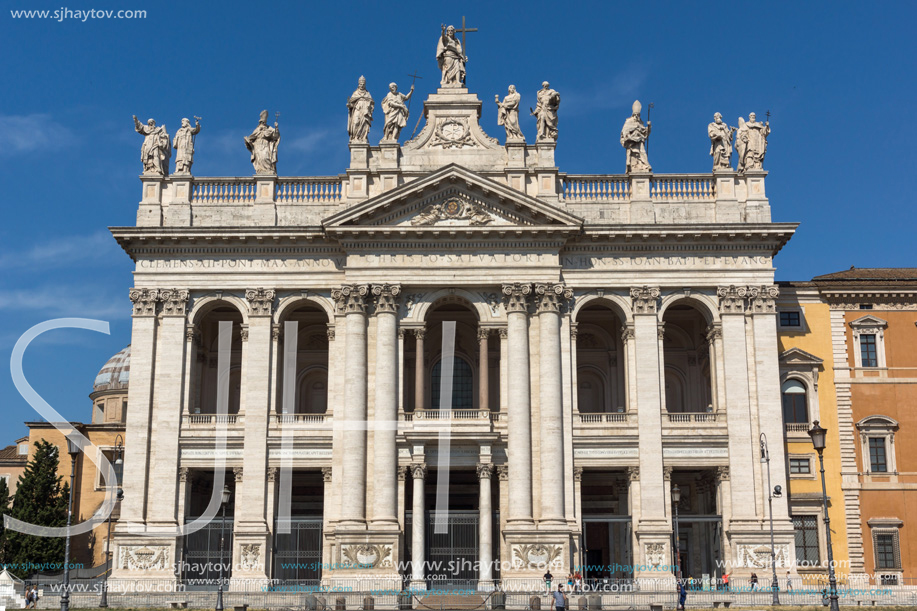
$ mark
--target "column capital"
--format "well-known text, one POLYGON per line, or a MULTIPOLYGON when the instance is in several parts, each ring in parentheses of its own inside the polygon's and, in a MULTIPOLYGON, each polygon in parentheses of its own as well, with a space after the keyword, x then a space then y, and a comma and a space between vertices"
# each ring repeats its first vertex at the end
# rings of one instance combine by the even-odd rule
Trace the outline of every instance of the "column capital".
POLYGON ((279 467, 267 467, 266 471, 267 477, 267 482, 277 482, 279 479, 279 467))
POLYGON ((243 480, 243 467, 234 467, 233 472, 236 483, 241 483, 243 480))
POLYGON ((745 310, 745 302, 748 295, 748 286, 727 286, 718 287, 717 291, 717 295, 719 299, 719 310, 721 314, 742 314, 745 310))
POLYGON ((188 289, 163 289, 159 291, 159 298, 162 303, 162 316, 177 316, 184 317, 185 315, 190 293, 188 289))
POLYGON ((486 341, 489 337, 491 329, 487 328, 483 328, 479 327, 477 331, 477 339, 480 341, 486 341))
POLYGON ((669 466, 664 466, 663 469, 663 475, 664 481, 671 481, 673 471, 673 467, 669 466))
POLYGON ((772 314, 776 313, 775 301, 779 294, 779 288, 775 285, 763 285, 755 287, 749 287, 749 309, 754 314, 772 314))
POLYGON ((504 284, 502 287, 504 302, 507 312, 518 312, 527 313, 528 309, 528 298, 532 291, 531 284, 523 283, 515 283, 511 284, 504 284))
POLYGON ((574 467, 573 472, 574 477, 574 481, 580 481, 581 483, 584 470, 583 467, 574 467))
POLYGON ((499 327, 497 330, 498 334, 501 339, 506 339, 508 336, 508 328, 504 326, 503 327, 499 327))
POLYGON ((336 336, 335 329, 334 325, 329 324, 326 329, 326 332, 327 338, 329 342, 334 341, 336 336))
POLYGON ((504 465, 501 465, 496 467, 498 477, 501 482, 505 482, 508 481, 508 467, 504 465))
POLYGON ((332 479, 333 468, 329 466, 325 467, 322 467, 321 470, 323 478, 323 483, 331 483, 332 479))
POLYGON ((201 341, 201 335, 199 331, 195 325, 191 324, 186 324, 185 331, 186 341, 194 343, 199 346, 201 341))
POLYGON ((626 325, 622 328, 621 335, 622 342, 626 345, 629 341, 633 341, 635 338, 635 330, 633 325, 626 325))
POLYGON ((376 313, 389 313, 396 314, 399 306, 399 296, 401 293, 401 286, 398 284, 374 284, 371 288, 372 294, 375 298, 376 313))
POLYGON ((425 479, 427 472, 427 464, 413 464, 409 466, 413 479, 425 479))
POLYGON ((411 329, 416 339, 421 340, 425 340, 426 328, 424 327, 419 327, 411 329))
POLYGON ((178 471, 179 477, 179 482, 188 482, 190 477, 190 469, 187 467, 180 467, 178 471))
POLYGON ((487 479, 491 479, 492 475, 493 475, 494 465, 490 463, 478 463, 476 466, 476 470, 479 480, 487 479))
POLYGON ((398 481, 405 481, 409 472, 410 468, 409 467, 399 466, 397 469, 397 475, 398 481))
POLYGON ((665 336, 665 324, 667 324, 663 321, 664 322, 659 322, 657 325, 657 336, 660 341, 664 340, 665 336))
POLYGON ((159 300, 159 290, 155 289, 140 289, 134 288, 129 291, 129 297, 133 304, 133 317, 147 317, 156 315, 157 303, 159 300))
POLYGON ((280 341, 281 335, 281 325, 277 324, 273 324, 271 331, 271 339, 276 342, 280 341))
POLYGON ((331 290, 331 296, 336 305, 338 311, 343 314, 354 313, 365 313, 366 307, 366 299, 369 294, 369 289, 368 285, 362 284, 355 284, 351 285, 344 285, 337 289, 331 290))
POLYGON ((727 465, 716 467, 716 478, 718 482, 727 481, 730 479, 730 467, 727 465))
POLYGON ((573 299, 573 290, 560 283, 536 283, 534 287, 536 306, 538 314, 548 312, 555 313, 559 313, 569 301, 573 299))
POLYGON ((722 339, 722 323, 714 323, 705 328, 705 338, 709 344, 718 339, 722 339))
POLYGON ((271 316, 273 308, 273 304, 276 292, 272 289, 256 288, 258 289, 247 289, 245 293, 245 297, 249 305, 249 315, 262 317, 265 316, 271 316))
POLYGON ((634 482, 639 481, 640 477, 640 470, 639 466, 626 466, 626 471, 629 481, 634 482))
POLYGON ((644 286, 643 287, 630 289, 630 294, 632 301, 633 314, 655 314, 657 311, 657 305, 660 295, 660 288, 644 286))

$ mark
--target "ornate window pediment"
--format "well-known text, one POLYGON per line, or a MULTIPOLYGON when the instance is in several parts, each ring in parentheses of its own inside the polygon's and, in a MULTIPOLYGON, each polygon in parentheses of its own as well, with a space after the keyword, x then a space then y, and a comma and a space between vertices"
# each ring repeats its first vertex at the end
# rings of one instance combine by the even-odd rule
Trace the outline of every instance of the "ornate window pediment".
POLYGON ((884 334, 888 325, 887 321, 872 315, 867 315, 850 322, 849 325, 852 330, 853 341, 854 367, 859 368, 867 367, 886 368, 886 361, 884 339, 884 334))

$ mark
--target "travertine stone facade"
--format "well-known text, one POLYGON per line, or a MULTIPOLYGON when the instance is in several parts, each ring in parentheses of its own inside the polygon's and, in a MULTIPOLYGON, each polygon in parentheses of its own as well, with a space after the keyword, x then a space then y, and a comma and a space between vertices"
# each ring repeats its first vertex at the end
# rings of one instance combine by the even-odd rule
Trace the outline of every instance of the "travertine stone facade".
MULTIPOLYGON (((470 498, 478 514, 477 559, 488 565, 475 575, 485 587, 499 577, 508 588, 531 586, 551 561, 558 576, 583 563, 588 516, 615 512, 633 524, 625 543, 638 576, 653 576, 672 559, 671 484, 682 482, 686 512, 721 520, 717 543, 700 545, 701 527, 691 527, 689 545, 716 547, 715 558, 741 563, 744 550, 769 545, 765 491, 757 449, 758 433, 782 437, 772 259, 794 232, 795 224, 771 223, 763 171, 719 171, 714 175, 571 175, 554 165, 555 141, 498 143, 479 127, 480 100, 461 86, 428 96, 423 130, 404 146, 350 141, 351 166, 338 177, 291 178, 271 176, 225 179, 145 175, 136 226, 112 229, 120 244, 136 263, 131 378, 124 508, 116 529, 120 551, 114 579, 175 579, 164 566, 182 554, 186 542, 176 530, 202 505, 180 474, 234 470, 233 579, 238 587, 277 576, 274 554, 284 467, 315 476, 322 526, 320 555, 323 581, 425 579, 425 522, 408 518, 430 512, 431 489, 442 478, 441 421, 450 428, 449 471, 477 490, 470 498), (442 322, 456 321, 456 373, 469 387, 454 392, 452 419, 438 411, 442 322), (228 381, 213 382, 213 396, 200 386, 220 354, 229 360, 228 381), (605 507, 590 489, 612 479, 621 500, 605 507), (141 546, 157 550, 149 563, 132 560, 141 546), (232 333, 217 338, 220 323, 232 333), (347 561, 371 567, 348 570, 347 561)), ((785 499, 774 502, 777 545, 792 554, 793 534, 785 499)), ((786 486, 782 454, 773 452, 772 482, 786 486)), ((752 572, 752 563, 731 572, 752 572)))

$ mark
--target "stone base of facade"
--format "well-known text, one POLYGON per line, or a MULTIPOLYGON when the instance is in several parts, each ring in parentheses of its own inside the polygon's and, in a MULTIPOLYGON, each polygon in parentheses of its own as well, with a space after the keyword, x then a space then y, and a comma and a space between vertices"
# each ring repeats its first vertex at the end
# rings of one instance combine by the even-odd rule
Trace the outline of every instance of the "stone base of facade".
POLYGON ((555 529, 543 529, 507 530, 504 537, 509 565, 502 569, 502 580, 520 580, 531 581, 535 588, 543 587, 543 575, 549 570, 560 583, 571 571, 573 564, 573 550, 574 540, 572 532, 566 526, 555 529))

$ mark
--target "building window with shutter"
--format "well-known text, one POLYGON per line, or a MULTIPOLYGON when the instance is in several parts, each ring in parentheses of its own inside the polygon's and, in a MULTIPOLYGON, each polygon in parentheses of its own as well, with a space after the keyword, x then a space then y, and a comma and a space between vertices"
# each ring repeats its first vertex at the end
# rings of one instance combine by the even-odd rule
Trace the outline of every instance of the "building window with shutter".
POLYGON ((816 567, 820 564, 818 529, 817 522, 817 516, 812 515, 794 516, 793 521, 795 536, 796 557, 797 565, 801 567, 816 567))
POLYGON ((884 473, 888 471, 886 448, 886 441, 884 437, 870 437, 868 441, 870 464, 870 471, 884 473))

